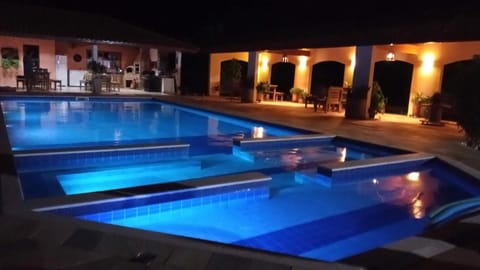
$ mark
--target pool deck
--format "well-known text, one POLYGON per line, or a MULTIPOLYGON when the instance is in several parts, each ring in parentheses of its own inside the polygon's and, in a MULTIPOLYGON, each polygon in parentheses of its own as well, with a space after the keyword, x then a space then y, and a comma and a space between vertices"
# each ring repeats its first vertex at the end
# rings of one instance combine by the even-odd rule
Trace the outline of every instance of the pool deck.
MULTIPOLYGON (((133 229, 94 223, 57 216, 29 212, 20 198, 15 176, 2 163, 1 185, 3 210, 0 219, 0 269, 188 269, 290 269, 294 270, 315 269, 480 269, 480 215, 475 213, 442 227, 430 230, 422 235, 412 237, 333 263, 302 259, 265 252, 257 252, 247 249, 237 248, 133 229)), ((412 151, 428 153, 449 161, 480 178, 480 153, 464 146, 462 142, 462 134, 454 123, 447 123, 442 126, 421 125, 419 119, 403 116, 385 114, 378 120, 348 120, 340 113, 314 112, 312 107, 304 108, 303 104, 284 102, 241 103, 237 101, 216 97, 165 96, 156 94, 156 98, 191 106, 309 130, 325 134, 332 134, 412 151)), ((121 91, 120 95, 153 95, 153 93, 121 91)))

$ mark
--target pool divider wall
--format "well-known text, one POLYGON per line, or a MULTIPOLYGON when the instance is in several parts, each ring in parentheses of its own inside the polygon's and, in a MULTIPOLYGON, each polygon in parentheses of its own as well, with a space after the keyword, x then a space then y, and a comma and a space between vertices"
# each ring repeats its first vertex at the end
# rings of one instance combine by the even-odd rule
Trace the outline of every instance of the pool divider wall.
POLYGON ((154 185, 116 190, 103 193, 114 198, 92 201, 89 195, 78 195, 75 203, 61 203, 54 199, 49 206, 35 207, 33 211, 69 216, 83 216, 87 215, 90 220, 106 221, 118 218, 125 218, 159 213, 197 206, 227 203, 236 200, 249 200, 268 199, 270 195, 270 185, 271 177, 259 172, 242 173, 194 179, 172 183, 154 185), (78 197, 85 197, 83 203, 78 197))
POLYGON ((166 161, 187 159, 189 156, 189 151, 190 145, 182 142, 172 142, 152 145, 123 146, 109 147, 82 148, 54 150, 52 151, 18 151, 14 153, 16 165, 19 172, 24 172, 40 170, 48 170, 95 167, 100 166, 109 166, 129 164, 133 162, 145 162, 166 161))

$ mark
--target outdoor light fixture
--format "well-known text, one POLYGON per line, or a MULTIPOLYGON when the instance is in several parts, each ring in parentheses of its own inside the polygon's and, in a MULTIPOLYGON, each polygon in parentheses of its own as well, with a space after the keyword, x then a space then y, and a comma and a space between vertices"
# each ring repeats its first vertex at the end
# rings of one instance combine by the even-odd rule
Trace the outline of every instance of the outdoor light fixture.
POLYGON ((283 63, 287 63, 288 62, 288 58, 286 54, 285 53, 282 57, 282 61, 283 63))
POLYGON ((386 61, 395 61, 395 53, 393 51, 393 43, 390 44, 390 49, 386 56, 386 61))

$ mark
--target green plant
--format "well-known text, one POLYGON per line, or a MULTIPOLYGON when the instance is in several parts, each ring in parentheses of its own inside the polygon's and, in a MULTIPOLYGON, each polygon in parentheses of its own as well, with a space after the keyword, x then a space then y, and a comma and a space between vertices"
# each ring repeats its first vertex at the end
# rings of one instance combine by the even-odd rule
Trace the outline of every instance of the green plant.
POLYGON ((425 95, 420 91, 416 91, 418 92, 415 92, 411 100, 414 104, 420 105, 421 104, 430 102, 430 97, 425 95))
POLYGON ((289 90, 292 95, 302 96, 303 95, 305 91, 301 88, 297 87, 293 87, 289 90))
POLYGON ((7 69, 11 68, 18 69, 19 67, 19 61, 18 59, 6 58, 2 58, 2 67, 3 69, 7 69))
POLYGON ((374 118, 374 116, 378 113, 384 113, 387 101, 387 99, 384 95, 381 89, 381 87, 377 81, 375 81, 374 80, 372 89, 371 100, 369 110, 368 109, 370 118, 374 118))
POLYGON ((98 74, 105 73, 106 71, 106 67, 102 64, 101 63, 94 60, 90 60, 87 64, 87 69, 89 70, 94 74, 98 74))
POLYGON ((267 92, 269 90, 270 86, 271 85, 267 82, 259 82, 256 86, 256 88, 257 92, 262 93, 267 92))

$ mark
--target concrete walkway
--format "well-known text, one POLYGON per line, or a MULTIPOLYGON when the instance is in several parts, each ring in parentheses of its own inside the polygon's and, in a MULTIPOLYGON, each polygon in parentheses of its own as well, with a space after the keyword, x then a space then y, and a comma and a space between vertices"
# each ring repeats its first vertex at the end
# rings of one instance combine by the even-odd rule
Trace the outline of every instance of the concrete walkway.
MULTIPOLYGON (((334 263, 327 263, 238 248, 126 228, 71 219, 59 216, 31 213, 18 198, 15 175, 1 174, 1 187, 4 210, 0 220, 0 269, 150 269, 290 269, 294 270, 313 269, 480 269, 480 217, 473 215, 468 219, 463 219, 444 227, 429 231, 423 235, 413 237, 334 263)), ((430 153, 449 160, 480 178, 480 153, 462 145, 462 134, 453 123, 441 127, 420 125, 418 119, 384 114, 381 120, 347 120, 338 113, 313 112, 313 108, 304 108, 302 104, 286 102, 251 104, 229 100, 222 98, 155 95, 159 99, 196 107, 309 130, 326 134, 332 134, 415 151, 430 153)), ((149 96, 149 92, 134 94, 149 96)))

